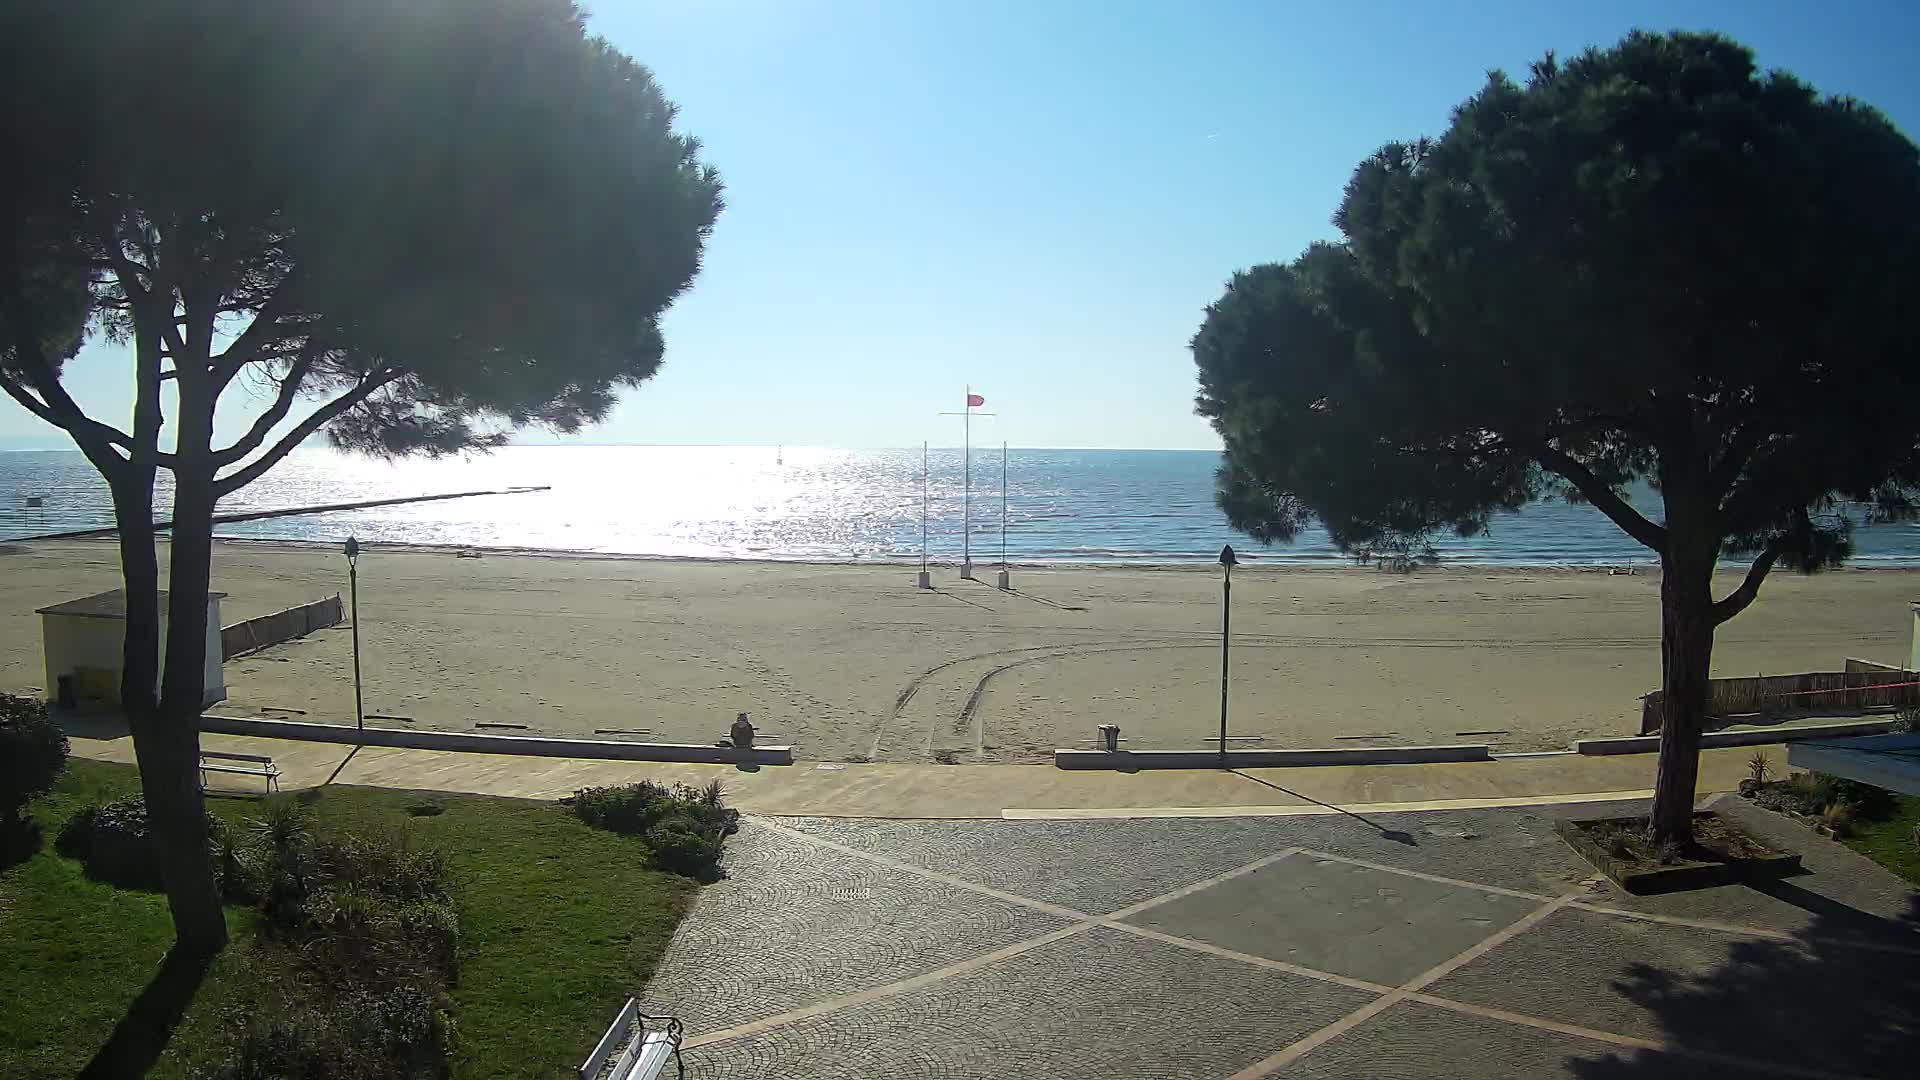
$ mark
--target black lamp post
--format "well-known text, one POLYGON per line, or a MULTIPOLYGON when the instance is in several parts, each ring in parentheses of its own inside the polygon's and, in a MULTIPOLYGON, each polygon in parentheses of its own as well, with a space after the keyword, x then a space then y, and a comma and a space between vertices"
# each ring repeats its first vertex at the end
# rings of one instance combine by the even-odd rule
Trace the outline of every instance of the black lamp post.
POLYGON ((1233 548, 1229 545, 1222 548, 1217 561, 1223 566, 1223 599, 1219 752, 1221 769, 1229 768, 1227 754, 1229 654, 1230 640, 1230 606, 1231 572, 1237 561, 1233 548))
POLYGON ((350 590, 352 610, 352 640, 356 706, 356 727, 359 732, 364 732, 364 714, 361 677, 360 646, 357 616, 357 559, 360 549, 357 538, 350 536, 343 548, 349 564, 350 590))

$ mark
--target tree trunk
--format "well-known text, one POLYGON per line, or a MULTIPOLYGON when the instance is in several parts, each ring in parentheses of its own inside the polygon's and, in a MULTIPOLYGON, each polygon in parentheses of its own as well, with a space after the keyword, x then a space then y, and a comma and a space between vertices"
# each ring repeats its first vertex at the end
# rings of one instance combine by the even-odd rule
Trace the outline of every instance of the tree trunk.
POLYGON ((1662 685, 1664 704, 1650 831, 1655 843, 1691 844, 1700 747, 1708 701, 1709 679, 1715 624, 1712 608, 1711 589, 1715 545, 1691 543, 1683 535, 1670 537, 1668 552, 1662 557, 1662 685))
MULTIPOLYGON (((227 940, 224 915, 214 881, 204 826, 204 798, 198 784, 198 712, 186 726, 171 717, 156 698, 160 642, 159 578, 152 523, 153 469, 135 468, 112 484, 126 603, 121 699, 138 759, 141 782, 178 945, 190 954, 209 955, 223 948, 227 940)), ((169 653, 179 635, 168 634, 169 653)), ((200 621, 204 635, 204 599, 200 621)))
POLYGON ((200 953, 216 952, 228 942, 224 915, 214 877, 205 826, 204 795, 198 783, 199 723, 205 702, 205 666, 213 500, 210 470, 198 471, 183 463, 177 471, 171 545, 165 665, 154 729, 159 768, 150 768, 144 750, 141 754, 143 780, 179 944, 200 953))

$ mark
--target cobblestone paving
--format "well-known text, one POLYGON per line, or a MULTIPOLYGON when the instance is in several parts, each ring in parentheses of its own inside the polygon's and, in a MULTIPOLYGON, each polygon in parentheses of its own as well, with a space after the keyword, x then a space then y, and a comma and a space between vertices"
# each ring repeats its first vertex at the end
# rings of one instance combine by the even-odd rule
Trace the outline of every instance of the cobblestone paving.
POLYGON ((1760 812, 1726 806, 1756 831, 1801 852, 1811 874, 1760 890, 1737 886, 1655 898, 1633 898, 1605 884, 1552 833, 1552 814, 1592 814, 1592 808, 1279 818, 1026 821, 749 820, 727 855, 730 878, 702 892, 643 1000, 689 1021, 688 1075, 713 1078, 990 1077, 1310 1077, 1325 1080, 1536 1077, 1633 1078, 1846 1075, 1909 1077, 1920 1034, 1920 895, 1843 847, 1760 812))
MULTIPOLYGON (((1452 1012, 1415 1002, 1402 1002, 1276 1074, 1289 1080, 1373 1080, 1460 1075, 1479 1080, 1534 1080, 1541 1077, 1569 1076, 1594 1080, 1697 1080, 1708 1070, 1696 1059, 1655 1052, 1623 1050, 1595 1041, 1452 1012), (1460 1055, 1458 1048, 1470 1048, 1475 1061, 1471 1072, 1449 1073, 1441 1062, 1460 1055)), ((1711 1067, 1712 1080, 1760 1080, 1770 1074, 1718 1064, 1711 1067)))
POLYGON ((1297 853, 1267 867, 1133 916, 1129 922, 1255 955, 1387 985, 1399 985, 1445 961, 1540 906, 1535 901, 1419 879, 1297 853))
POLYGON ((782 835, 750 820, 729 843, 726 879, 703 890, 670 946, 649 989, 648 1002, 680 1016, 690 1035, 755 1020, 822 999, 896 982, 1067 925, 1060 918, 884 868, 782 835))
POLYGON ((1365 1003, 1371 995, 1135 937, 1117 930, 1097 927, 930 988, 797 1023, 760 1037, 725 1044, 702 1058, 702 1076, 749 1078, 997 1077, 1068 1080, 1096 1077, 1226 1076, 1365 1003))

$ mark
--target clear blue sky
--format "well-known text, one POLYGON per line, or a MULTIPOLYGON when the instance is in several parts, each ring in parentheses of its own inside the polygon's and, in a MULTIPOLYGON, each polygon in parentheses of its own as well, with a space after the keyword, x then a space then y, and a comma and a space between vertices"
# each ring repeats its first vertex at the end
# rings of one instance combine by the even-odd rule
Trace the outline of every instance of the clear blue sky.
MULTIPOLYGON (((970 382, 1001 415, 976 437, 1028 446, 1214 447, 1213 433, 1192 412, 1193 376, 1185 342, 1234 269, 1288 257, 1332 231, 1328 219, 1353 164, 1385 140, 1441 132, 1451 110, 1495 66, 1519 73, 1541 52, 1610 43, 1631 27, 1721 30, 1756 48, 1763 66, 1788 68, 1827 92, 1851 93, 1882 108, 1910 134, 1920 130, 1920 6, 1907 2, 1812 4, 1782 0, 1659 4, 1156 2, 822 2, 818 0, 602 0, 590 26, 652 68, 727 181, 727 200, 700 278, 667 318, 668 364, 583 441, 883 446, 957 442, 957 422, 940 420, 970 382)), ((105 346, 77 361, 69 378, 82 401, 117 419, 127 412, 124 358, 105 346)), ((0 444, 47 440, 34 419, 0 400, 0 444)))

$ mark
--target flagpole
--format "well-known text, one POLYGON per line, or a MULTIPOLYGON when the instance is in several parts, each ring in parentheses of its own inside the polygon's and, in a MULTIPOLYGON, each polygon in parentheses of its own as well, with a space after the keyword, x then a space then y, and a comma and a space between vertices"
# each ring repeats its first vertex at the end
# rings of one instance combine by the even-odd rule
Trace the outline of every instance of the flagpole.
POLYGON ((961 577, 972 580, 973 574, 970 553, 970 426, 972 403, 971 389, 969 384, 965 390, 965 408, 963 415, 963 563, 961 577))
POLYGON ((922 498, 922 566, 918 579, 918 587, 922 589, 931 589, 928 565, 928 443, 923 441, 922 498))
POLYGON ((1001 536, 1002 558, 997 584, 1002 591, 1010 591, 1010 577, 1007 561, 1007 517, 1008 481, 1007 444, 1003 439, 1002 456, 1002 521, 1001 536))

